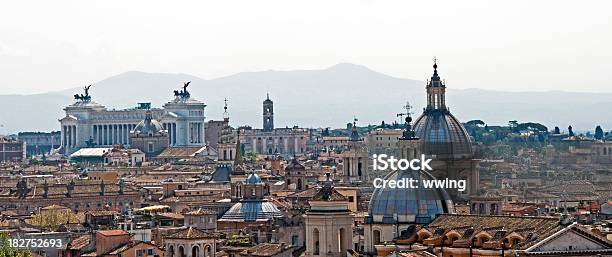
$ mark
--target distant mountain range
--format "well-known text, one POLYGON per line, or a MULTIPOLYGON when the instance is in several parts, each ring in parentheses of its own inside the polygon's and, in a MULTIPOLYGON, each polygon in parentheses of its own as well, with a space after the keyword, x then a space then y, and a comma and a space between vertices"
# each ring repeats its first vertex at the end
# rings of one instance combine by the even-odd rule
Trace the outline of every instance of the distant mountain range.
MULTIPOLYGON (((209 80, 186 74, 150 73, 134 71, 126 72, 95 83, 90 90, 93 100, 109 108, 119 109, 133 107, 139 102, 150 102, 157 108, 173 98, 172 91, 179 88, 186 81, 192 81, 189 88, 192 97, 202 101, 208 105, 206 112, 209 119, 220 119, 223 111, 223 99, 228 98, 232 125, 249 125, 261 128, 262 103, 268 91, 275 104, 275 124, 279 127, 298 125, 304 127, 343 127, 356 116, 360 125, 377 124, 384 120, 388 123, 397 120, 396 114, 405 111, 401 108, 408 100, 415 108, 415 115, 419 115, 425 103, 424 81, 396 78, 369 69, 360 65, 343 63, 321 70, 270 71, 240 73, 233 75, 209 80)), ((578 130, 593 130, 596 125, 600 125, 607 131, 612 128, 612 93, 582 93, 558 91, 538 92, 507 92, 478 89, 456 89, 449 83, 447 91, 447 103, 452 113, 462 121, 478 119, 494 125, 506 124, 510 120, 539 122, 550 127, 559 126, 563 131, 569 124, 578 130)), ((63 108, 73 102, 73 94, 82 93, 81 87, 48 93, 27 95, 0 95, 0 135, 22 131, 50 131, 59 129, 58 119, 63 117, 63 108)))

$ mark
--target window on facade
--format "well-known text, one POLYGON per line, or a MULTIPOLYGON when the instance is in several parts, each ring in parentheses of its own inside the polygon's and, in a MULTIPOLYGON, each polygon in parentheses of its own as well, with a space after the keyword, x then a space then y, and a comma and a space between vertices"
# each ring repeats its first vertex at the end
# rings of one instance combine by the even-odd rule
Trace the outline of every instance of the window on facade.
POLYGON ((374 230, 373 235, 373 243, 374 245, 382 243, 381 242, 381 232, 378 230, 374 230))
POLYGON ((136 252, 136 256, 139 257, 143 256, 142 250, 141 249, 137 249, 136 252))
POLYGON ((319 255, 320 250, 319 233, 318 229, 315 228, 313 231, 313 235, 314 249, 313 254, 315 255, 319 255))
POLYGON ((154 255, 154 249, 153 248, 149 248, 148 250, 147 248, 147 255, 151 256, 154 255))

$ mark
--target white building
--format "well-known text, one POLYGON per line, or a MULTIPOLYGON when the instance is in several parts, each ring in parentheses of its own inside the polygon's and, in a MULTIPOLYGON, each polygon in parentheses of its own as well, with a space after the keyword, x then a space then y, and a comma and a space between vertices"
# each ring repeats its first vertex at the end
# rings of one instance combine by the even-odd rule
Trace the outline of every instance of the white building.
POLYGON ((140 121, 144 120, 146 111, 151 110, 153 118, 160 121, 168 132, 168 139, 170 147, 193 146, 201 146, 205 144, 204 140, 205 104, 192 98, 187 90, 189 82, 184 85, 182 90, 174 90, 174 98, 159 109, 150 109, 150 103, 142 103, 136 108, 120 110, 109 110, 104 106, 92 101, 88 91, 90 87, 85 87, 85 95, 75 95, 75 102, 64 109, 66 116, 59 120, 61 125, 61 146, 65 154, 70 154, 84 147, 107 147, 118 144, 130 145, 130 133, 140 121))
POLYGON ((291 128, 275 128, 274 124, 273 101, 267 96, 263 103, 263 129, 255 129, 248 127, 239 128, 240 132, 241 141, 244 145, 246 151, 264 155, 280 155, 284 157, 288 157, 294 155, 301 155, 305 153, 309 150, 308 145, 310 138, 310 133, 308 129, 300 128, 296 126, 291 128))

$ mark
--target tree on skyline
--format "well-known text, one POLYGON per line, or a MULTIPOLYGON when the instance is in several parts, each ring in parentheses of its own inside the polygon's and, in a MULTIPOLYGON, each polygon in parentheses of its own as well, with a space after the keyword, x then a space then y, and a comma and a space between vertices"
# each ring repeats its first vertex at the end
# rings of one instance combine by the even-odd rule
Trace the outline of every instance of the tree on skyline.
POLYGON ((602 127, 598 125, 595 129, 595 136, 594 134, 595 139, 602 140, 604 137, 604 133, 602 127))

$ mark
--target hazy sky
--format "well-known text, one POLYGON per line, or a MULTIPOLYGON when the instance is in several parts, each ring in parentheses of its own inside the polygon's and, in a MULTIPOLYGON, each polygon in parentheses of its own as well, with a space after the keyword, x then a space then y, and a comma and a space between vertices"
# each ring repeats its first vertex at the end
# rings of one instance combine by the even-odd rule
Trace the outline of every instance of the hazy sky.
POLYGON ((244 71, 308 69, 326 68, 340 62, 356 63, 393 76, 423 80, 431 74, 431 58, 436 54, 449 87, 521 91, 540 90, 601 91, 612 92, 612 1, 420 1, 328 1, 266 1, 258 0, 236 1, 65 1, 14 1, 0 0, 0 94, 45 92, 85 85, 125 71, 134 70, 153 72, 187 73, 205 78, 213 78, 244 71))

